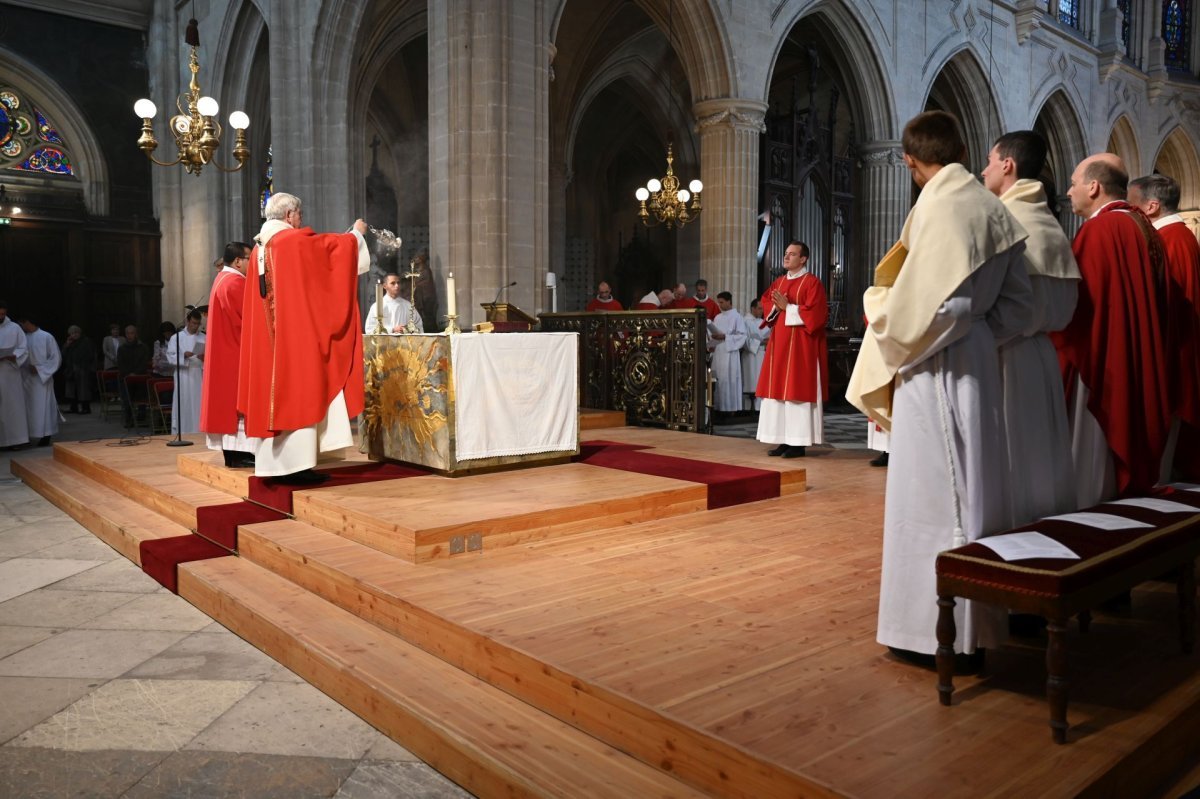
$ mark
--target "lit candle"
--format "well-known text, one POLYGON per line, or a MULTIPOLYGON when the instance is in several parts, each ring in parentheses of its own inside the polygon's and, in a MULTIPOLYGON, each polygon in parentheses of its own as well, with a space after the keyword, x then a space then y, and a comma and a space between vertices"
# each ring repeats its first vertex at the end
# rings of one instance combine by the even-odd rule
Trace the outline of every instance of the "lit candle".
POLYGON ((448 275, 446 283, 447 303, 447 316, 456 316, 456 305, 455 280, 452 271, 448 275))

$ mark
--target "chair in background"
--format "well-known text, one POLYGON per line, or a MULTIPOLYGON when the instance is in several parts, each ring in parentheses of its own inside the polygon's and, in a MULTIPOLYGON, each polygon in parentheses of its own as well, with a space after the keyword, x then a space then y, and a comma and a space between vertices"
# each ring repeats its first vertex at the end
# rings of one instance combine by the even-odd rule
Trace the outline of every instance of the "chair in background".
POLYGON ((171 433, 172 410, 174 383, 173 379, 160 379, 151 379, 148 385, 152 432, 156 433, 171 433))
POLYGON ((106 420, 110 411, 120 412, 121 407, 121 400, 119 386, 120 379, 119 374, 116 370, 97 370, 96 375, 101 418, 106 420))
POLYGON ((133 415, 133 427, 140 427, 143 423, 152 428, 153 422, 150 416, 150 404, 148 386, 152 376, 145 374, 139 375, 127 375, 124 379, 125 394, 130 407, 125 413, 133 415))

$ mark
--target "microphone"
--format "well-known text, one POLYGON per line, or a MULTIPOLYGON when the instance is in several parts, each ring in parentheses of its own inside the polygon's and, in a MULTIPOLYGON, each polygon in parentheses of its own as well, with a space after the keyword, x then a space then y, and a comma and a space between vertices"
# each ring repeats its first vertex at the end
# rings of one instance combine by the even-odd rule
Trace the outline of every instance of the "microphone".
POLYGON ((510 287, 518 285, 516 280, 504 286, 501 286, 498 290, 493 301, 492 306, 494 306, 498 301, 499 297, 504 290, 510 287))

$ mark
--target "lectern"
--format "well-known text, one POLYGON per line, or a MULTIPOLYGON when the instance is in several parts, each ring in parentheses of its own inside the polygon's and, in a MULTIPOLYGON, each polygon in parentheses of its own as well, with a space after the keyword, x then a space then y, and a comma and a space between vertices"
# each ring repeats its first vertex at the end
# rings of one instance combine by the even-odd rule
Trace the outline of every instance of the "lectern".
POLYGON ((520 309, 516 306, 508 303, 482 303, 481 306, 487 313, 486 319, 493 324, 496 332, 523 332, 531 330, 538 320, 520 309))

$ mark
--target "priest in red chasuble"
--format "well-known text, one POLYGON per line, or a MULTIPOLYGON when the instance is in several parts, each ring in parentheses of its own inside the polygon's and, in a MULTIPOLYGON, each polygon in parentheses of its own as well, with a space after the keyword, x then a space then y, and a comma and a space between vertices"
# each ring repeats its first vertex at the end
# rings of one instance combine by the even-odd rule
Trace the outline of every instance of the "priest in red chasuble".
POLYGON ((255 475, 302 485, 324 481, 325 477, 312 471, 321 453, 332 453, 353 444, 349 418, 362 412, 364 399, 362 339, 357 299, 357 275, 369 270, 370 259, 364 236, 367 226, 360 218, 347 234, 319 234, 302 225, 301 201, 293 195, 277 192, 267 203, 264 223, 251 258, 255 278, 245 296, 237 410, 244 414, 246 433, 263 439, 256 452, 255 475))
POLYGON ((613 297, 610 285, 606 281, 601 281, 598 286, 597 295, 587 303, 585 310, 589 312, 608 311, 622 311, 623 307, 620 302, 613 297))
POLYGON ((1106 153, 1087 158, 1075 168, 1068 193, 1074 213, 1086 219, 1071 245, 1082 275, 1077 306, 1072 322, 1063 330, 1052 334, 1062 366, 1072 433, 1072 450, 1076 468, 1079 506, 1086 507, 1117 495, 1144 493, 1158 481, 1170 420, 1165 331, 1160 311, 1165 268, 1162 241, 1145 215, 1125 201, 1128 179, 1123 163, 1114 155, 1106 153))
POLYGON ((237 409, 237 400, 246 268, 250 260, 251 246, 242 242, 230 242, 226 247, 219 271, 210 290, 206 347, 199 429, 206 434, 208 448, 223 452, 226 467, 252 467, 259 440, 245 434, 244 419, 237 409))
POLYGON ((828 301, 822 281, 808 270, 809 247, 802 242, 793 240, 785 250, 784 265, 787 271, 772 283, 760 300, 766 316, 760 324, 771 329, 756 391, 761 403, 757 438, 760 442, 779 445, 769 451, 768 455, 792 458, 805 456, 805 446, 823 442, 823 403, 829 399, 828 356, 825 327, 828 319, 828 301))
POLYGON ((1200 243, 1179 214, 1180 188, 1174 178, 1156 174, 1130 181, 1128 201, 1147 215, 1163 240, 1166 256, 1165 297, 1167 352, 1173 420, 1164 463, 1164 478, 1170 479, 1172 466, 1176 477, 1192 481, 1200 480, 1200 243))

